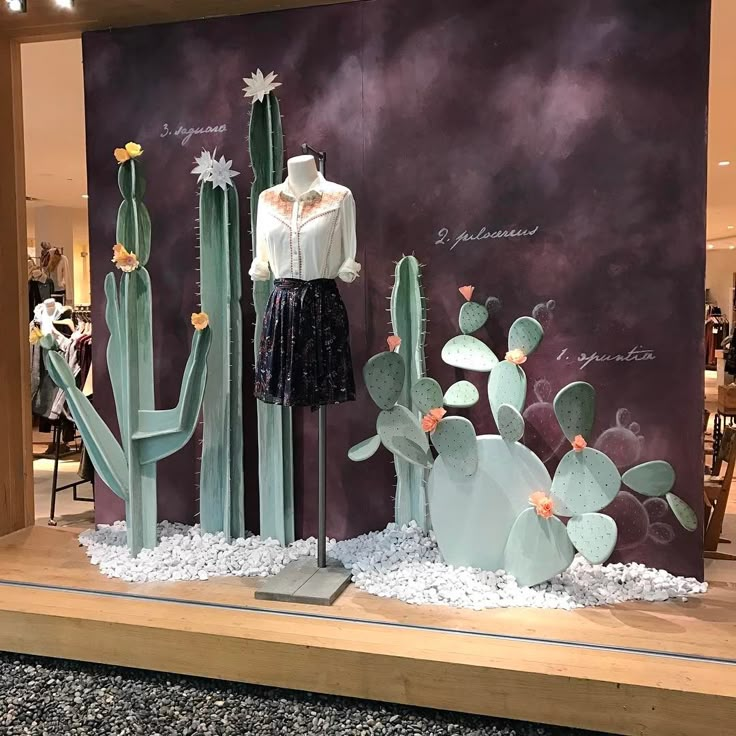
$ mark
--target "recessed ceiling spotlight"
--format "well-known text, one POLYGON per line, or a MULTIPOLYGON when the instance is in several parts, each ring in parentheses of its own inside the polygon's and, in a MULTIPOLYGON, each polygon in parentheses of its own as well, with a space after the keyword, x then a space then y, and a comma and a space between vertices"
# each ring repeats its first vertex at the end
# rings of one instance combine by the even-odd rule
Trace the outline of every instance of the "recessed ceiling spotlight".
POLYGON ((74 5, 74 0, 55 0, 56 6, 60 8, 69 10, 73 9, 74 5))
POLYGON ((707 244, 708 249, 714 249, 714 245, 712 243, 708 243, 710 244, 707 244))
POLYGON ((89 195, 87 194, 81 194, 82 198, 86 200, 89 199, 89 195))
POLYGON ((726 227, 728 228, 726 229, 733 230, 736 226, 732 225, 730 225, 726 227))
POLYGON ((9 11, 13 12, 24 13, 26 12, 26 0, 6 0, 6 4, 9 11))
POLYGON ((718 161, 718 165, 723 167, 728 166, 732 163, 728 160, 718 161))
POLYGON ((732 250, 736 249, 736 245, 731 245, 730 244, 729 249, 732 250))

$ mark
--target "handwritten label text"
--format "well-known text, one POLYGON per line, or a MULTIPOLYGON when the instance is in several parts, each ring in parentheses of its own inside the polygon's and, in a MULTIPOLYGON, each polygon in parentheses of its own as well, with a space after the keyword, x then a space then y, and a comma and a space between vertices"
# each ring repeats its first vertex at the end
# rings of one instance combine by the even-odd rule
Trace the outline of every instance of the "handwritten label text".
POLYGON ((576 360, 580 365, 580 370, 584 369, 593 363, 606 363, 610 362, 619 363, 626 363, 652 361, 656 360, 656 355, 653 351, 637 345, 626 353, 619 353, 613 354, 594 351, 590 353, 586 352, 581 352, 576 356, 568 354, 568 348, 564 348, 557 357, 557 361, 567 361, 576 360))
POLYGON ((160 138, 165 138, 172 135, 181 139, 181 145, 186 146, 194 136, 206 134, 221 134, 227 132, 227 125, 223 124, 211 126, 189 127, 180 124, 176 129, 172 129, 167 123, 163 123, 162 130, 160 134, 160 138))
POLYGON ((440 228, 437 234, 435 245, 443 245, 450 244, 450 250, 452 250, 462 243, 487 240, 492 239, 507 239, 533 237, 539 230, 539 226, 529 229, 501 229, 493 230, 483 226, 478 232, 471 232, 464 230, 458 234, 451 234, 449 229, 445 227, 440 228))

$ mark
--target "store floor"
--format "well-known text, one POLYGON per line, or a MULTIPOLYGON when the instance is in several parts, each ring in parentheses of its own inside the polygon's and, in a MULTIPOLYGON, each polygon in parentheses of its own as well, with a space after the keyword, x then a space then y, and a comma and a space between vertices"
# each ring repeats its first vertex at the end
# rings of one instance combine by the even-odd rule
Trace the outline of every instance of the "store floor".
POLYGON ((0 655, 0 732, 5 736, 80 736, 104 734, 108 736, 194 736, 198 734, 224 736, 419 736, 570 736, 594 733, 447 712, 418 709, 364 701, 118 668, 9 655, 0 655))

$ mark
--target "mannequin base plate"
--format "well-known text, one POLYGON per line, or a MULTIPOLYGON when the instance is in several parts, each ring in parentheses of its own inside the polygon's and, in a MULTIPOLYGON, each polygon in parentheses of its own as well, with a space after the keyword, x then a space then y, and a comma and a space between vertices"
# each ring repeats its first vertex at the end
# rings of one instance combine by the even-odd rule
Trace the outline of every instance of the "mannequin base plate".
POLYGON ((349 584, 351 580, 351 572, 335 561, 328 560, 327 567, 323 568, 317 567, 317 559, 311 557, 298 560, 290 564, 276 575, 267 579, 255 593, 255 599, 328 606, 332 605, 349 584))

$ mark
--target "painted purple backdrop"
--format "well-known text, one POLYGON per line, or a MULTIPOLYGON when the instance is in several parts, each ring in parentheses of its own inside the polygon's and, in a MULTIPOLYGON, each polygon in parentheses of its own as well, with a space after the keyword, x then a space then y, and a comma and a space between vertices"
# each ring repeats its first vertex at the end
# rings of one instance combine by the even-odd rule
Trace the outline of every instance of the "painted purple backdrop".
MULTIPOLYGON (((341 288, 350 312, 356 374, 370 355, 382 349, 388 330, 386 308, 395 259, 412 252, 421 259, 431 311, 427 351, 429 371, 447 388, 457 375, 438 358, 443 343, 457 332, 458 286, 475 284, 478 298, 499 297, 504 308, 482 334, 500 355, 505 351, 505 332, 513 319, 552 299, 556 302, 543 347, 530 363, 529 439, 554 462, 554 424, 549 422, 549 397, 568 381, 586 379, 598 388, 597 441, 625 465, 657 457, 671 461, 678 472, 677 492, 700 509, 704 247, 705 131, 709 22, 708 2, 595 0, 374 0, 284 12, 85 34, 84 43, 93 294, 96 331, 96 404, 114 425, 114 407, 106 373, 103 278, 108 271, 118 202, 113 148, 133 139, 144 145, 153 236, 150 269, 153 279, 157 393, 161 408, 174 405, 191 335, 188 316, 197 307, 195 259, 196 181, 189 173, 195 153, 216 147, 240 170, 244 272, 250 261, 247 202, 250 181, 246 140, 249 111, 241 79, 258 68, 278 71, 288 155, 296 155, 303 141, 329 152, 329 177, 352 188, 358 203, 360 282, 341 288), (457 241, 460 236, 514 229, 536 230, 532 236, 457 241), (226 125, 223 133, 184 136, 179 129, 226 125)), ((343 537, 382 527, 393 517, 393 466, 387 452, 357 466, 346 459, 347 447, 372 434, 376 410, 362 387, 357 403, 329 409, 329 534, 343 537)), ((702 575, 699 536, 677 529, 671 514, 650 507, 652 526, 640 501, 629 495, 616 511, 624 544, 618 559, 636 559, 680 573, 702 575)), ((191 523, 196 513, 196 441, 160 465, 159 516, 191 523)), ((305 410, 296 416, 297 533, 313 534, 316 524, 316 416, 305 410)), ((245 426, 248 524, 258 527, 257 453, 251 371, 247 370, 245 426)), ((121 518, 122 505, 104 488, 98 492, 98 522, 121 518)), ((485 399, 470 414, 479 432, 494 431, 485 399)), ((245 324, 254 322, 246 291, 245 324)), ((467 376, 485 393, 483 376, 467 376)))

